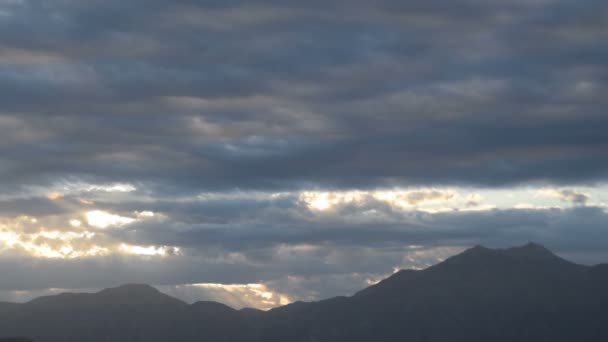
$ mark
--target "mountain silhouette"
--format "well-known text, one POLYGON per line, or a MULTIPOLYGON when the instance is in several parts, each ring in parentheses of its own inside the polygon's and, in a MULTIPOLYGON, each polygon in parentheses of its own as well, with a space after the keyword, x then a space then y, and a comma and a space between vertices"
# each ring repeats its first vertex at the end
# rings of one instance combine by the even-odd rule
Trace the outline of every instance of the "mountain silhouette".
POLYGON ((0 336, 26 336, 38 342, 103 341, 228 341, 232 342, 317 341, 418 341, 422 342, 507 341, 608 341, 608 265, 584 266, 564 260, 538 244, 530 243, 524 246, 505 249, 493 249, 477 246, 424 270, 402 270, 384 280, 349 297, 338 297, 311 303, 298 302, 268 311, 250 309, 236 310, 222 304, 211 302, 199 302, 189 305, 146 285, 127 285, 91 294, 65 294, 39 298, 27 303, 0 305, 0 336))

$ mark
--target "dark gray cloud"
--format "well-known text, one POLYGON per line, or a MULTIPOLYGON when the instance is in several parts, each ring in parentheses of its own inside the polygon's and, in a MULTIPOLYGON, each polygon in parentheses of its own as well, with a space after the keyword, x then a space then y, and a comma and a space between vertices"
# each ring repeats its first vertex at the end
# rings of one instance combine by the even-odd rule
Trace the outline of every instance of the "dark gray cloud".
POLYGON ((16 217, 24 215, 30 215, 33 217, 62 214, 63 213, 69 213, 71 208, 64 206, 57 202, 46 198, 16 198, 18 199, 0 200, 0 217, 16 217))
POLYGON ((369 187, 399 184, 464 184, 497 186, 515 183, 585 183, 606 180, 606 131, 608 123, 602 110, 606 105, 606 52, 601 43, 606 31, 606 5, 598 0, 580 6, 561 1, 428 3, 420 1, 341 2, 300 4, 276 1, 205 3, 185 1, 170 2, 66 1, 21 1, 2 4, 0 23, 0 84, 2 104, 0 150, 4 167, 0 168, 5 183, 40 184, 65 176, 111 181, 147 181, 160 189, 292 188, 313 185, 336 187, 369 187))
POLYGON ((313 214, 305 207, 294 204, 287 209, 268 202, 264 207, 258 204, 251 211, 241 202, 236 202, 243 210, 234 209, 234 203, 190 206, 191 214, 181 210, 171 214, 178 220, 195 216, 198 224, 162 220, 137 223, 113 232, 121 240, 136 243, 160 245, 173 245, 199 250, 218 248, 233 252, 257 251, 282 245, 289 246, 305 245, 335 247, 399 247, 407 245, 417 245, 441 247, 450 246, 468 246, 480 243, 498 247, 505 247, 532 241, 538 241, 561 252, 605 251, 604 243, 608 237, 605 227, 608 218, 604 209, 596 207, 502 209, 432 213, 417 211, 403 211, 372 199, 361 203, 341 205, 331 212, 313 214), (204 215, 211 207, 216 217, 208 220, 204 215), (222 206, 228 210, 215 210, 222 206))

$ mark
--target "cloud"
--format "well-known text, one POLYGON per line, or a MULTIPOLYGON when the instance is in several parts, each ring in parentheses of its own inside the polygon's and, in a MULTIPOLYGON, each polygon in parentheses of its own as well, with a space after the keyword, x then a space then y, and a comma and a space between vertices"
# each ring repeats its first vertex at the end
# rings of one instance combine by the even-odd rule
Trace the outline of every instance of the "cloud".
MULTIPOLYGON (((333 193, 334 198, 343 199, 324 211, 311 207, 295 193, 206 193, 187 200, 159 202, 141 201, 125 201, 122 194, 117 194, 117 203, 98 203, 107 212, 114 212, 113 205, 120 206, 136 220, 117 229, 103 229, 85 224, 73 225, 68 221, 83 217, 87 211, 39 218, 25 217, 4 221, 1 232, 4 244, 0 246, 0 271, 12 276, 0 282, 2 291, 41 291, 52 288, 75 289, 92 289, 134 282, 155 284, 191 299, 197 297, 227 301, 234 306, 255 305, 266 308, 286 300, 313 300, 341 294, 351 294, 401 268, 424 268, 477 243, 495 247, 505 247, 537 240, 560 254, 585 263, 595 263, 606 260, 604 244, 607 237, 603 228, 607 218, 605 208, 592 206, 556 207, 519 209, 510 207, 467 211, 470 194, 489 202, 497 195, 479 190, 469 193, 461 189, 438 189, 384 190, 384 193, 402 194, 393 198, 409 198, 408 194, 450 194, 438 205, 452 205, 442 210, 425 210, 417 205, 401 205, 387 197, 383 200, 374 197, 375 192, 333 193), (257 284, 273 295, 271 304, 251 294, 251 302, 238 297, 251 291, 245 284, 257 284), (180 291, 180 287, 189 288, 193 284, 213 284, 200 291, 180 291)), ((526 193, 506 192, 526 197, 526 193)))
POLYGON ((86 218, 89 225, 94 227, 101 228, 106 228, 114 226, 118 227, 126 225, 135 222, 135 219, 129 217, 125 217, 98 210, 86 212, 86 218))
POLYGON ((586 194, 578 192, 574 190, 568 189, 545 189, 542 193, 559 198, 563 201, 567 201, 572 203, 576 205, 585 205, 591 197, 586 194))
POLYGON ((577 193, 571 190, 563 190, 559 193, 564 200, 568 200, 576 204, 580 204, 584 205, 589 199, 590 198, 586 195, 581 193, 577 193))
POLYGON ((371 3, 335 1, 329 10, 317 2, 304 6, 294 3, 232 1, 222 4, 142 2, 94 1, 83 5, 73 1, 53 1, 43 6, 27 2, 3 5, 2 49, 30 55, 19 64, 0 64, 3 109, 0 119, 3 184, 46 184, 67 176, 107 183, 147 182, 160 189, 282 189, 313 185, 334 188, 364 188, 399 185, 459 184, 494 186, 528 183, 585 183, 606 180, 605 117, 598 109, 605 106, 604 52, 596 42, 602 39, 604 3, 593 1, 593 11, 561 1, 507 2, 488 4, 473 0, 457 4, 430 5, 417 1, 402 4, 391 0, 371 3), (24 30, 22 22, 36 23, 24 30))
MULTIPOLYGON (((298 300, 351 292, 392 272, 394 267, 420 267, 475 243, 504 246, 535 240, 584 262, 604 261, 606 209, 605 184, 608 179, 607 91, 606 2, 595 0, 579 3, 564 0, 443 2, 382 0, 286 1, 184 1, 51 0, 0 2, 0 235, 0 271, 12 277, 1 278, 0 289, 42 291, 50 288, 91 289, 129 282, 146 282, 161 286, 184 286, 196 293, 192 284, 261 285, 267 291, 298 300), (547 196, 537 196, 540 189, 551 189, 547 196)), ((206 291, 244 306, 226 288, 206 291)))

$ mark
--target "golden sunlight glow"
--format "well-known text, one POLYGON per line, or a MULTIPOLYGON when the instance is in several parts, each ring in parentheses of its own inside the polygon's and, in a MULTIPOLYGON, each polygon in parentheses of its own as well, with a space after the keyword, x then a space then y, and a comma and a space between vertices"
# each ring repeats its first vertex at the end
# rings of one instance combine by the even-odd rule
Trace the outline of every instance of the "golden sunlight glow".
POLYGON ((0 232, 0 251, 11 250, 19 251, 28 255, 41 258, 66 259, 71 259, 80 257, 106 255, 111 251, 109 249, 91 244, 90 241, 95 235, 95 233, 86 231, 80 232, 43 231, 33 234, 20 234, 13 232, 4 230, 0 232))
POLYGON ((406 209, 416 207, 423 205, 436 204, 440 204, 451 201, 460 196, 457 192, 447 189, 419 189, 417 190, 406 190, 408 191, 401 190, 379 191, 373 192, 372 196, 377 200, 386 202, 394 206, 406 209))
POLYGON ((450 189, 430 189, 400 190, 350 191, 320 192, 318 191, 308 191, 300 193, 299 200, 304 203, 309 209, 319 211, 326 211, 338 206, 352 204, 361 204, 367 201, 377 201, 386 203, 393 207, 401 209, 415 209, 434 212, 452 210, 453 206, 446 205, 458 202, 461 207, 465 207, 467 203, 476 205, 478 204, 470 199, 482 200, 478 194, 465 196, 461 196, 458 192, 450 189))
POLYGON ((62 192, 51 192, 47 194, 47 198, 51 200, 55 200, 60 199, 65 196, 64 195, 62 192))
POLYGON ((309 205, 313 208, 319 210, 324 210, 328 209, 331 205, 331 204, 328 199, 328 195, 319 195, 321 196, 314 197, 310 200, 309 205))
POLYGON ((361 202, 370 194, 360 191, 330 192, 307 191, 300 193, 299 200, 307 204, 308 207, 312 209, 322 211, 330 209, 335 206, 341 204, 345 204, 353 202, 361 202))
POLYGON ((131 245, 123 243, 119 246, 121 251, 127 254, 145 256, 159 256, 164 257, 170 255, 175 255, 180 253, 180 249, 176 247, 164 246, 143 246, 131 245))
POLYGON ((136 212, 137 217, 140 218, 150 218, 155 217, 156 214, 154 212, 148 211, 142 211, 140 212, 136 212))
POLYGON ((135 245, 110 243, 105 246, 96 245, 93 239, 96 235, 96 232, 82 231, 77 232, 68 231, 43 230, 37 233, 32 233, 28 234, 13 232, 9 230, 0 230, 0 251, 13 251, 34 257, 40 258, 63 259, 71 259, 83 257, 102 256, 113 254, 123 254, 150 257, 154 256, 163 257, 181 255, 180 248, 168 246, 141 246, 135 245))
MULTIPOLYGON (((9 231, 0 231, 0 242, 4 245, 4 249, 13 247, 17 244, 19 243, 19 235, 13 232, 9 231)), ((0 247, 2 247, 1 244, 0 247)))
POLYGON ((98 210, 93 210, 95 211, 90 211, 85 214, 88 224, 91 226, 104 229, 113 226, 118 227, 132 223, 136 220, 135 219, 121 216, 109 213, 104 211, 98 210))
POLYGON ((86 190, 89 191, 93 191, 114 192, 132 192, 136 190, 137 190, 137 188, 130 184, 114 184, 110 185, 93 185, 89 186, 86 190))
POLYGON ((83 204, 88 205, 93 205, 94 203, 95 202, 89 199, 83 198, 79 198, 78 201, 83 204))
POLYGON ((68 244, 62 246, 58 249, 45 244, 41 245, 25 244, 22 246, 32 255, 36 257, 56 259, 71 259, 84 257, 108 255, 111 252, 106 248, 98 246, 92 246, 86 249, 80 250, 75 250, 74 247, 68 244))
POLYGON ((205 283, 193 284, 193 286, 213 291, 217 295, 221 297, 223 292, 223 296, 230 296, 239 298, 245 301, 248 306, 255 307, 262 309, 267 309, 281 305, 287 305, 293 301, 287 296, 273 291, 264 284, 227 284, 205 283))
MULTIPOLYGON (((180 248, 167 246, 142 246, 125 244, 101 232, 88 229, 82 220, 67 216, 47 217, 39 219, 29 216, 20 216, 15 218, 0 218, 0 253, 12 255, 20 255, 38 258, 67 259, 112 255, 163 256, 170 256, 181 255, 180 248)), ((138 220, 144 220, 162 216, 149 211, 134 212, 133 218, 112 214, 104 211, 96 210, 84 214, 88 226, 100 228, 113 227, 129 224, 138 220)))

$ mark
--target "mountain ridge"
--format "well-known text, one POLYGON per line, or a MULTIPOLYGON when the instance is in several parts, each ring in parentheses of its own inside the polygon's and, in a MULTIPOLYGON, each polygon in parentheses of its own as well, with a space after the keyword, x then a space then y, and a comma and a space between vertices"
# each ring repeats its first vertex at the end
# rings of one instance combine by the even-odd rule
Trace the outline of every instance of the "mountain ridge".
POLYGON ((523 246, 501 249, 476 246, 423 270, 402 270, 349 297, 336 297, 314 302, 297 302, 265 311, 248 308, 237 310, 220 303, 201 301, 189 304, 167 295, 148 285, 131 283, 90 294, 63 294, 38 298, 27 303, 0 306, 0 336, 28 336, 39 342, 51 342, 85 340, 93 342, 109 340, 155 341, 190 340, 243 342, 248 341, 392 341, 397 340, 426 341, 488 341, 564 341, 568 338, 580 341, 596 341, 608 337, 608 297, 604 290, 608 285, 608 264, 585 266, 572 263, 559 257, 541 245, 530 243, 523 246))
MULTIPOLYGON (((608 270, 608 263, 603 263, 587 266, 580 265, 564 259, 558 256, 542 245, 534 242, 529 242, 524 245, 504 248, 492 248, 481 245, 476 245, 427 268, 422 270, 412 269, 401 269, 379 282, 380 283, 395 276, 423 271, 437 267, 454 260, 462 260, 466 257, 473 256, 477 258, 485 256, 503 256, 523 259, 529 261, 533 259, 540 260, 558 260, 575 266, 604 269, 608 270)), ((118 294, 127 295, 132 293, 136 293, 140 294, 145 293, 157 295, 158 294, 183 302, 177 298, 167 295, 156 288, 148 284, 132 283, 129 283, 103 289, 93 293, 85 292, 66 292, 54 295, 41 296, 24 303, 8 302, 0 302, 0 305, 21 305, 33 303, 48 298, 73 297, 84 297, 96 295, 113 295, 118 294)), ((202 304, 219 304, 234 309, 224 303, 212 301, 198 301, 189 305, 202 304)), ((238 310, 241 311, 245 310, 264 311, 254 308, 246 307, 238 310)), ((284 306, 288 306, 298 303, 311 303, 307 302, 298 301, 284 306)), ((269 310, 277 309, 283 306, 278 306, 269 310)), ((339 296, 334 298, 347 297, 349 296, 339 296)), ((332 298, 318 300, 321 301, 332 298)), ((358 292, 366 290, 366 288, 358 292)), ((376 286, 374 285, 367 288, 376 286)))

